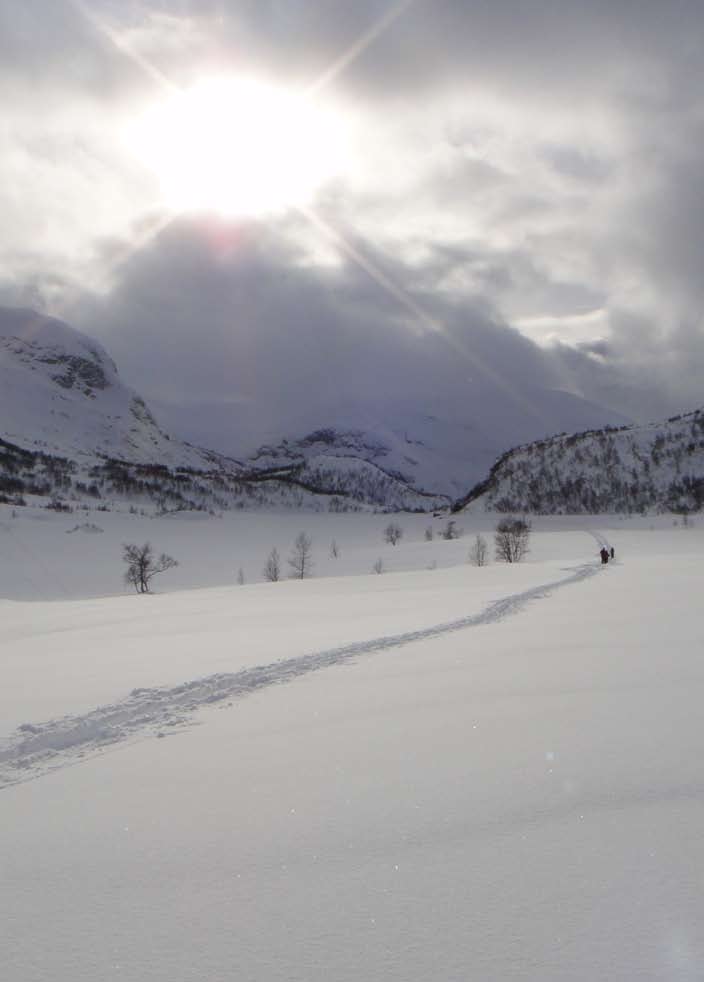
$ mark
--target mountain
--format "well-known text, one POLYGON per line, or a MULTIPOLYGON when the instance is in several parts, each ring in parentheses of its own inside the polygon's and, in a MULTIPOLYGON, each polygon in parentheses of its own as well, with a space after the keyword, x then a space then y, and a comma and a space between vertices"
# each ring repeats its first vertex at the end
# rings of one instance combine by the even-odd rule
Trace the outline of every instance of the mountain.
POLYGON ((244 462, 173 438, 160 427, 142 397, 121 382, 116 366, 103 347, 63 322, 25 309, 0 308, 0 500, 20 505, 27 495, 49 499, 55 508, 71 507, 68 501, 118 499, 136 504, 150 501, 163 510, 191 507, 215 509, 276 506, 344 510, 370 506, 385 510, 427 510, 450 503, 448 499, 411 486, 398 474, 387 473, 371 459, 328 461, 324 467, 291 458, 244 462))
POLYGON ((621 425, 630 420, 564 391, 528 386, 510 393, 478 380, 471 386, 449 385, 431 397, 418 391, 404 397, 367 393, 356 402, 352 400, 319 402, 314 393, 303 393, 296 406, 286 412, 280 407, 232 405, 227 415, 227 428, 223 428, 222 413, 200 404, 190 412, 182 407, 160 406, 160 414, 169 418, 180 433, 186 433, 189 440, 214 446, 256 467, 296 463, 312 468, 325 467, 352 458, 368 460, 418 490, 456 499, 470 484, 483 478, 501 453, 513 445, 548 436, 559 430, 573 431, 610 424, 621 425))
POLYGON ((553 514, 643 513, 649 511, 670 511, 686 514, 704 508, 704 408, 649 425, 597 429, 571 435, 562 435, 518 447, 505 453, 496 463, 485 480, 476 485, 452 507, 456 511, 468 507, 516 513, 553 514))
POLYGON ((74 459, 85 457, 110 457, 133 463, 210 468, 217 456, 170 438, 158 425, 143 399, 121 382, 115 364, 100 344, 86 337, 63 322, 25 309, 0 308, 0 436, 20 447, 74 459))
MULTIPOLYGON (((207 450, 174 437, 160 426, 142 397, 122 382, 114 362, 101 345, 61 321, 26 309, 0 308, 0 494, 17 503, 25 494, 48 497, 57 505, 84 497, 126 501, 136 507, 147 501, 164 511, 184 508, 281 507, 329 509, 431 510, 448 506, 471 481, 481 479, 506 445, 546 435, 558 424, 573 430, 614 421, 612 414, 569 393, 524 385, 519 390, 478 378, 470 385, 453 378, 431 396, 426 390, 403 395, 367 390, 364 398, 321 404, 302 390, 297 410, 283 422, 279 415, 267 418, 265 405, 234 404, 229 417, 229 438, 220 433, 220 450, 207 450), (257 446, 253 438, 274 426, 280 427, 275 437, 257 446), (222 443, 236 444, 246 452, 227 455, 222 443)), ((578 506, 590 508, 595 497, 585 492, 578 506)), ((498 498, 518 501, 518 492, 512 487, 498 498)), ((552 507, 533 492, 531 500, 540 508, 552 507)), ((189 436, 205 423, 191 420, 189 436)), ((184 407, 179 417, 186 427, 190 416, 184 407)))

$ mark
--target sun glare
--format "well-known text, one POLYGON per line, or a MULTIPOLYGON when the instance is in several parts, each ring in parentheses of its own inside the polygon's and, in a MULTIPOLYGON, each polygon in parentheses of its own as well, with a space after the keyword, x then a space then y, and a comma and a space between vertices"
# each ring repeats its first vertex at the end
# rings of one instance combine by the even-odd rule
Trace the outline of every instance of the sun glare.
POLYGON ((152 107, 131 128, 127 138, 134 152, 158 176, 166 202, 173 210, 214 210, 227 215, 255 216, 308 205, 321 185, 336 173, 340 154, 340 130, 337 120, 306 98, 280 88, 253 81, 210 78, 152 107))

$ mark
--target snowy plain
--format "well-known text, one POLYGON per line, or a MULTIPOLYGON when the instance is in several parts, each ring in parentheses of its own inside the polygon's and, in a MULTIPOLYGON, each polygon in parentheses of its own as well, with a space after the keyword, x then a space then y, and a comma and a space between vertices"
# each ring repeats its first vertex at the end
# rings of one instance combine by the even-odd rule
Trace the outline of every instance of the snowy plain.
POLYGON ((395 548, 382 542, 389 516, 238 514, 217 518, 23 513, 0 512, 0 753, 2 978, 12 982, 256 980, 298 982, 369 980, 692 980, 704 978, 704 787, 701 774, 704 625, 699 604, 704 529, 674 527, 670 518, 537 519, 527 562, 476 568, 465 561, 476 530, 490 538, 491 515, 459 515, 464 537, 446 542, 437 535, 447 519, 399 515, 405 536, 395 548), (120 544, 148 540, 181 562, 157 581, 153 597, 130 595, 121 585, 120 544), (261 569, 273 545, 285 557, 301 529, 314 539, 315 577, 301 582, 262 583, 261 569), (600 535, 616 547, 616 562, 602 569, 596 557, 600 535), (99 524, 101 533, 72 528, 86 522, 99 524), (370 573, 379 557, 386 572, 370 573))

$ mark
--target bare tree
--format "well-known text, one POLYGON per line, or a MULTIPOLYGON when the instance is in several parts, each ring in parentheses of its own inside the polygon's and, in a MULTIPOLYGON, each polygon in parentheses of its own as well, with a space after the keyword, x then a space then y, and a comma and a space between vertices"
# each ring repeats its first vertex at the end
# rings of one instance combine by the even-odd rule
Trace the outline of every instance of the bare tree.
POLYGON ((460 534, 460 530, 457 528, 455 520, 448 520, 441 533, 443 539, 448 540, 459 538, 460 534))
POLYGON ((512 563, 519 562, 527 554, 531 527, 530 523, 521 518, 508 517, 499 522, 495 530, 495 553, 498 560, 512 563))
POLYGON ((141 546, 130 544, 123 545, 123 560, 127 565, 127 569, 124 575, 125 583, 134 586, 137 593, 150 593, 150 581, 156 575, 178 565, 178 561, 163 552, 157 559, 149 542, 141 546))
POLYGON ((263 570, 263 574, 266 580, 270 582, 279 582, 281 575, 280 558, 277 549, 273 548, 268 557, 265 566, 263 570))
POLYGON ((312 540, 305 532, 301 532, 296 538, 288 563, 291 568, 291 578, 298 578, 302 579, 310 575, 313 567, 313 563, 311 554, 312 550, 312 540))
POLYGON ((392 522, 384 529, 384 540, 388 543, 395 546, 401 538, 403 534, 403 530, 396 522, 392 522))
POLYGON ((473 543, 469 550, 468 559, 469 563, 478 567, 486 565, 488 561, 488 545, 486 540, 482 535, 477 534, 473 543))
POLYGON ((372 571, 377 574, 382 574, 384 570, 383 561, 381 558, 378 558, 372 567, 372 571))

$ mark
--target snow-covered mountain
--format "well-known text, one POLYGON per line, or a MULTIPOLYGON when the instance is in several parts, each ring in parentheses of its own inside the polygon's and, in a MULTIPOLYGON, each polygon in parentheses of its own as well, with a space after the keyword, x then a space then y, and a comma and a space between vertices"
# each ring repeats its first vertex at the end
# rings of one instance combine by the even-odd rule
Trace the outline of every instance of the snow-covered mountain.
POLYGON ((476 386, 467 390, 464 399, 437 397, 431 405, 416 405, 413 400, 384 402, 364 407, 332 406, 323 415, 324 425, 302 430, 300 421, 292 420, 285 429, 286 439, 265 443, 246 458, 256 466, 272 466, 295 461, 311 471, 343 466, 344 461, 354 458, 372 461, 388 473, 417 488, 454 498, 463 493, 469 484, 483 478, 501 453, 509 446, 551 434, 558 428, 573 430, 627 422, 623 418, 566 392, 534 388, 512 399, 503 393, 476 386))
POLYGON ((510 450, 499 459, 488 476, 454 506, 455 511, 468 506, 506 512, 553 514, 640 513, 653 510, 687 513, 704 508, 704 408, 660 422, 646 425, 594 430, 536 442, 510 450))
POLYGON ((23 494, 75 498, 85 494, 96 499, 104 496, 157 501, 162 508, 199 507, 263 507, 268 505, 339 510, 368 506, 388 510, 427 510, 449 503, 448 499, 409 485, 400 474, 387 473, 372 458, 328 460, 323 467, 293 457, 242 462, 173 438, 160 427, 143 399, 120 380, 115 364, 102 346, 60 321, 25 309, 0 308, 0 493, 18 502, 23 494))
POLYGON ((0 437, 20 447, 73 459, 88 457, 110 457, 134 463, 200 468, 211 468, 217 456, 170 438, 159 426, 142 398, 122 383, 114 363, 102 346, 60 321, 25 309, 0 308, 0 437))
MULTIPOLYGON (((255 447, 257 407, 245 406, 231 413, 231 439, 215 434, 218 450, 207 450, 169 435, 158 423, 142 397, 122 382, 113 361, 101 345, 56 319, 24 309, 0 308, 0 438, 6 449, 0 456, 0 493, 20 495, 33 487, 36 493, 51 494, 62 490, 75 496, 90 487, 92 496, 146 497, 163 508, 198 507, 214 508, 279 506, 342 509, 369 507, 386 510, 429 510, 449 505, 471 482, 480 480, 506 446, 547 434, 559 426, 571 431, 615 421, 612 413, 566 392, 524 386, 520 391, 492 386, 486 378, 461 387, 456 379, 432 397, 420 393, 386 398, 383 392, 360 400, 319 405, 302 397, 300 406, 270 441, 255 447), (231 455, 222 452, 225 443, 247 451, 231 455), (303 424, 320 419, 309 429, 303 424)), ((212 446, 204 431, 202 442, 212 446)))

